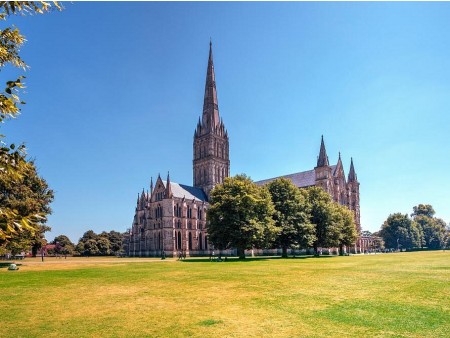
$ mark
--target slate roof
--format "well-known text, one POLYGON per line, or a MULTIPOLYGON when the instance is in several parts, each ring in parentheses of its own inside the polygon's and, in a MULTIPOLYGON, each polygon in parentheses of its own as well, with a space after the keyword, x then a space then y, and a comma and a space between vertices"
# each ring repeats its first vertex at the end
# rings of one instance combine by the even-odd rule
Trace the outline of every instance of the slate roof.
MULTIPOLYGON (((200 188, 185 185, 174 182, 171 181, 170 183, 173 196, 178 198, 182 198, 184 197, 189 200, 195 199, 198 200, 207 202, 207 197, 203 190, 200 188)), ((165 187, 167 186, 167 181, 162 181, 165 187)))
MULTIPOLYGON (((271 182, 272 181, 278 178, 283 178, 290 179, 293 183, 295 185, 300 188, 305 187, 314 186, 315 184, 315 171, 313 168, 312 170, 301 172, 285 175, 277 177, 259 181, 255 182, 257 185, 261 186, 271 182)), ((334 166, 331 166, 332 170, 332 174, 334 175, 336 170, 336 165, 332 165, 334 166)))

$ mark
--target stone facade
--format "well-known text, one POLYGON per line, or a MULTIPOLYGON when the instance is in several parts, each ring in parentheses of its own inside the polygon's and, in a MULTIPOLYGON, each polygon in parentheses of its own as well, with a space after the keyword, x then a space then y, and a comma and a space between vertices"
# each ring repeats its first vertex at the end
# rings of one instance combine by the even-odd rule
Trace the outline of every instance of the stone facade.
POLYGON ((161 256, 163 252, 167 256, 176 256, 180 254, 188 256, 209 254, 210 247, 206 227, 206 215, 209 193, 216 184, 223 182, 224 178, 229 176, 230 170, 228 133, 219 114, 212 50, 212 46, 210 42, 202 118, 198 122, 194 133, 193 148, 193 186, 189 186, 171 182, 168 173, 166 182, 159 175, 154 188, 152 181, 150 185, 150 192, 142 192, 138 197, 133 223, 125 242, 125 251, 130 256, 161 256))
POLYGON ((142 192, 138 197, 136 209, 132 227, 126 243, 126 253, 130 256, 161 256, 164 250, 166 256, 175 256, 182 252, 187 255, 204 255, 208 253, 209 246, 206 228, 206 222, 207 198, 202 189, 197 188, 171 182, 168 174, 167 180, 163 181, 159 175, 154 187, 151 182, 150 192, 142 192))
POLYGON ((353 163, 353 159, 351 159, 351 163, 348 178, 346 179, 341 159, 340 152, 336 165, 330 165, 326 151, 324 140, 322 135, 321 145, 316 167, 311 170, 259 181, 255 184, 263 185, 281 177, 289 179, 299 188, 305 188, 311 186, 319 186, 332 196, 334 201, 349 208, 354 213, 356 226, 359 234, 361 232, 360 215, 359 184, 353 163))
MULTIPOLYGON (((172 256, 183 254, 187 256, 200 255, 209 255, 211 248, 206 227, 206 216, 210 191, 230 175, 229 144, 228 134, 219 113, 211 42, 210 45, 202 116, 199 120, 194 133, 193 148, 193 187, 171 182, 169 174, 164 182, 159 175, 154 186, 151 179, 149 192, 142 191, 138 196, 133 223, 125 242, 125 251, 130 256, 172 256)), ((348 177, 346 180, 340 156, 336 165, 329 165, 323 137, 316 167, 312 170, 281 176, 289 179, 300 188, 316 185, 321 187, 331 195, 335 201, 346 206, 354 212, 357 228, 360 233, 359 185, 352 160, 348 177)), ((255 182, 261 186, 276 178, 255 182)), ((359 239, 354 251, 361 248, 359 239)))

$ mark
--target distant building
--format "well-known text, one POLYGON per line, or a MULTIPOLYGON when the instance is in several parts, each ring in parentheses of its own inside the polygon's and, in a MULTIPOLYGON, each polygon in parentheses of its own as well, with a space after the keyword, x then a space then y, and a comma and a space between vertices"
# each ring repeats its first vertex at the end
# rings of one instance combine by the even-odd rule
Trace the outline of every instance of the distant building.
MULTIPOLYGON (((211 42, 210 44, 202 117, 198 122, 194 133, 193 150, 193 186, 171 182, 169 173, 166 180, 162 180, 159 174, 154 186, 152 178, 150 185, 150 191, 143 191, 138 196, 134 219, 129 233, 125 241, 125 252, 130 256, 161 256, 163 252, 167 256, 175 256, 182 253, 188 256, 209 254, 211 247, 208 241, 208 235, 206 227, 206 217, 210 192, 216 184, 221 183, 230 175, 229 146, 228 134, 219 113, 211 42)), ((316 166, 313 170, 282 176, 292 180, 294 184, 301 188, 315 185, 320 186, 332 196, 335 201, 347 206, 354 212, 358 231, 360 231, 359 185, 352 160, 347 180, 345 176, 340 156, 336 165, 329 165, 324 142, 322 137, 320 151, 316 166)), ((274 178, 257 182, 261 185, 270 182, 274 178)))

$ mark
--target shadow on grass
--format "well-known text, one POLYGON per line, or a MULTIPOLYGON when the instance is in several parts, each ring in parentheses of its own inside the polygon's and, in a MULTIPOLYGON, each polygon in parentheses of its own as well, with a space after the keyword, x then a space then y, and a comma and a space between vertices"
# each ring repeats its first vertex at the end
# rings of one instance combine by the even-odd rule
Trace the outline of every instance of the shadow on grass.
POLYGON ((7 268, 11 265, 9 264, 16 264, 16 266, 20 266, 23 264, 19 263, 15 263, 14 261, 10 261, 8 262, 0 262, 0 268, 7 268))
POLYGON ((217 256, 215 258, 211 259, 207 257, 193 257, 181 260, 179 261, 186 263, 216 263, 239 262, 243 262, 241 263, 258 261, 281 260, 300 260, 314 258, 320 259, 337 257, 333 256, 324 255, 320 256, 308 255, 303 255, 301 256, 294 256, 296 257, 291 256, 286 258, 282 258, 281 256, 265 256, 247 257, 244 259, 240 259, 236 256, 230 257, 226 256, 222 256, 220 261, 217 256))

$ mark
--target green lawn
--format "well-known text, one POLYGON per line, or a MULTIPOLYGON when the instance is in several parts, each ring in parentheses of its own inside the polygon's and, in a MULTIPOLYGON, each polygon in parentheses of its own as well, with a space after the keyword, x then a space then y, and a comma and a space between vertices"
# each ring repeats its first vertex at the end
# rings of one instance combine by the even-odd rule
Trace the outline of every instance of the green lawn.
POLYGON ((170 259, 163 261, 155 259, 77 258, 59 259, 48 257, 44 263, 28 258, 23 261, 19 271, 9 271, 4 267, 0 268, 0 281, 1 337, 257 337, 450 337, 450 252, 434 252, 398 253, 341 257, 273 259, 257 258, 244 261, 210 262, 206 260, 194 259, 181 262, 170 259))

